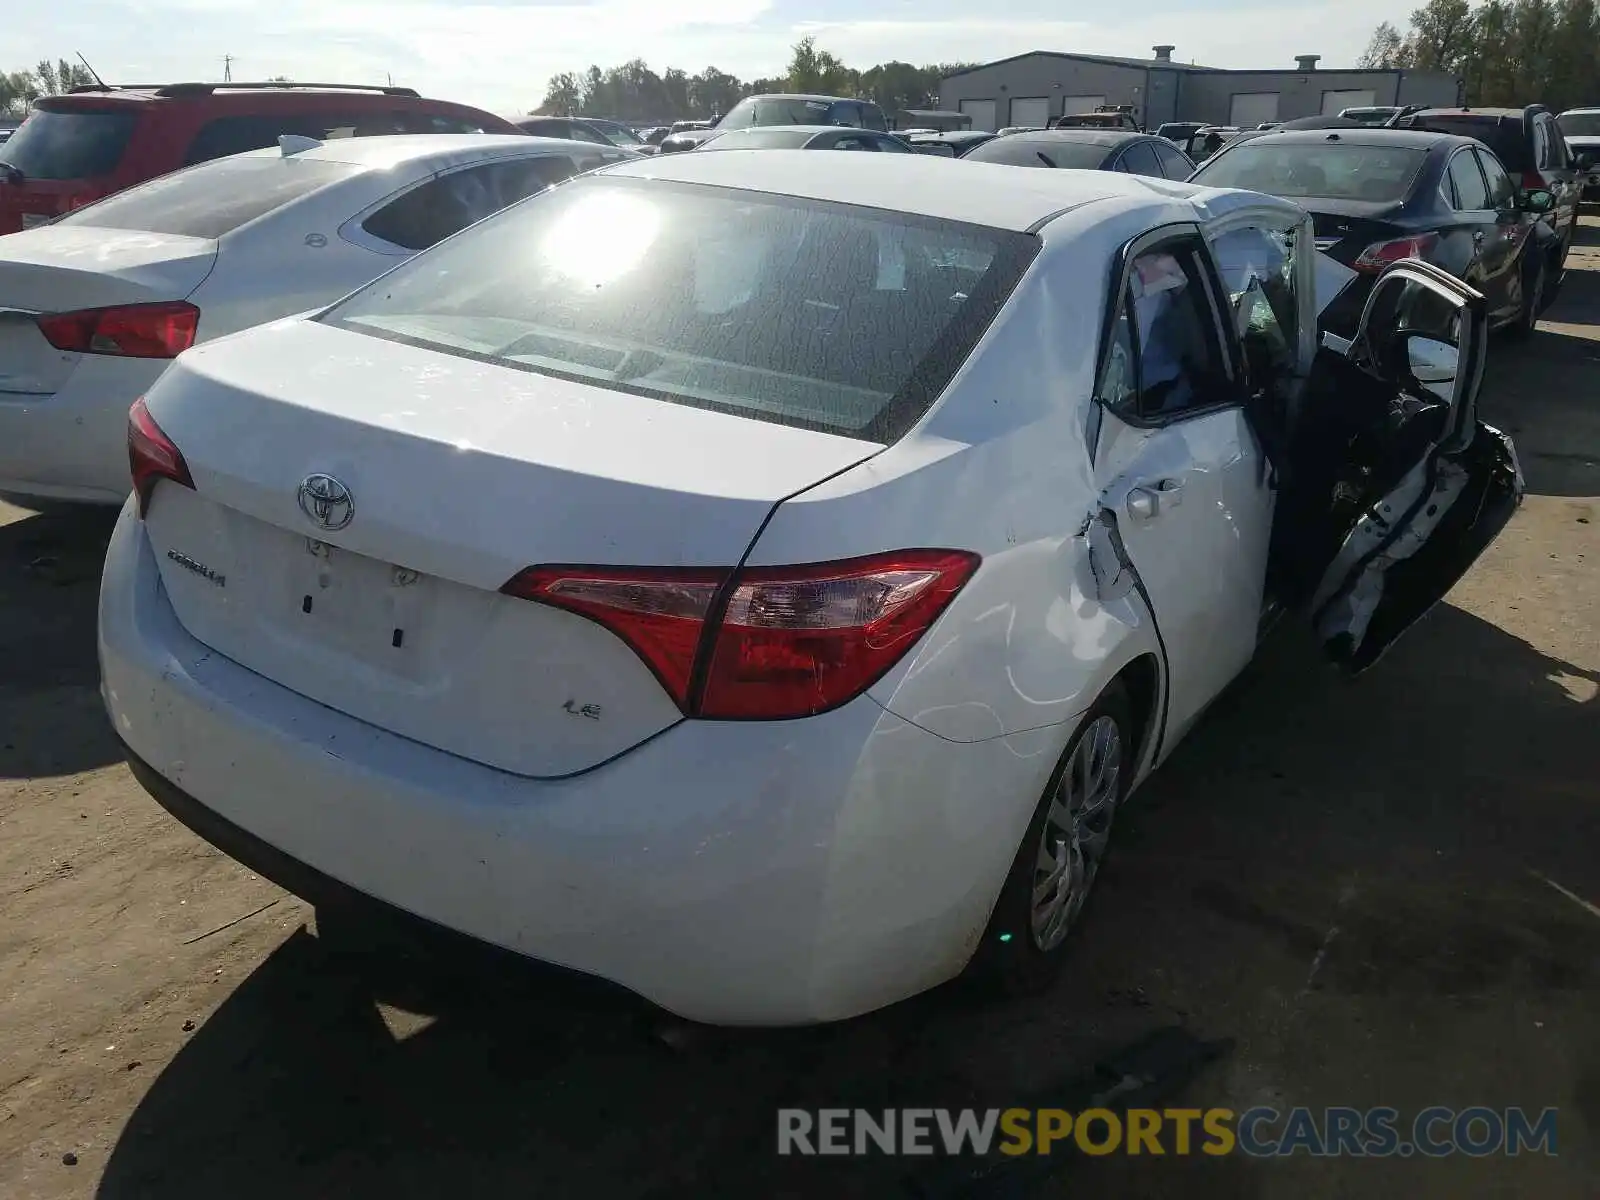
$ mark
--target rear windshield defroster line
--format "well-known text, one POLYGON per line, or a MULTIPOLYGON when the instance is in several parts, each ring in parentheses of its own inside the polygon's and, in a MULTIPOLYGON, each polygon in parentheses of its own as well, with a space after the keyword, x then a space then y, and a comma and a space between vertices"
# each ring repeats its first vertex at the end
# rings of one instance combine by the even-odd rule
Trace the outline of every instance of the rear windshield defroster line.
POLYGON ((469 359, 764 421, 882 443, 895 442, 928 410, 986 331, 1039 249, 1035 235, 884 210, 724 187, 599 175, 573 181, 501 212, 396 268, 316 318, 339 328, 469 359))

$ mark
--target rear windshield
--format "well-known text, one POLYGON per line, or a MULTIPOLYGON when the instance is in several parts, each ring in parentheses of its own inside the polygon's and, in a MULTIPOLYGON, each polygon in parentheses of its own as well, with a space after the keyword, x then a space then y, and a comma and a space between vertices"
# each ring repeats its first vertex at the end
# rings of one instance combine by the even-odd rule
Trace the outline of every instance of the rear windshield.
POLYGON ((162 176, 61 217, 56 224, 93 226, 214 239, 316 190, 356 174, 362 169, 351 164, 290 159, 275 155, 219 159, 162 176))
POLYGON ((1569 137, 1600 137, 1600 112, 1570 113, 1558 117, 1557 123, 1563 135, 1569 137))
MULTIPOLYGON (((716 124, 721 129, 735 129, 756 126, 827 125, 843 118, 843 108, 835 102, 823 99, 816 100, 791 97, 756 97, 743 100, 716 124)), ((860 121, 847 121, 853 126, 860 121)))
POLYGON ((1527 143, 1520 121, 1467 114, 1421 114, 1406 121, 1406 127, 1473 138, 1487 145, 1511 172, 1521 172, 1529 163, 1527 143))
POLYGON ((926 411, 989 324, 1038 247, 1028 235, 889 212, 739 191, 598 176, 571 183, 489 218, 355 293, 319 318, 344 329, 497 364, 781 424, 884 442, 895 440, 926 411))
POLYGON ((1007 136, 999 137, 975 147, 963 156, 964 161, 989 162, 1016 166, 1097 169, 1117 148, 1103 144, 1070 141, 1065 139, 1020 138, 1007 136))
POLYGON ((20 171, 24 180, 84 180, 108 175, 117 168, 138 121, 138 113, 124 111, 58 110, 36 108, 9 139, 0 144, 0 161, 20 171))
POLYGON ((1402 200, 1408 193, 1426 157, 1426 151, 1409 147, 1315 144, 1264 144, 1257 142, 1239 145, 1202 166, 1191 181, 1211 187, 1241 188, 1289 198, 1324 198, 1381 203, 1402 200))
POLYGON ((817 130, 781 130, 753 129, 726 133, 720 136, 712 143, 708 143, 708 148, 727 149, 777 148, 801 148, 817 134, 817 130))

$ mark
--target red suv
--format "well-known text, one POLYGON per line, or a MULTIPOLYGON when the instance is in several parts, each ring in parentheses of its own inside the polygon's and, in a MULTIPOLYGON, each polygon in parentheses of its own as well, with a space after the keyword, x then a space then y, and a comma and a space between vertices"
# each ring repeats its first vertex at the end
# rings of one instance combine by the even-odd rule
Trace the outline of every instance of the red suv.
POLYGON ((181 167, 274 144, 283 133, 320 139, 398 133, 521 132, 510 122, 469 106, 422 98, 410 88, 268 83, 180 83, 170 85, 87 87, 37 101, 27 119, 0 147, 0 235, 31 227, 117 191, 181 167))

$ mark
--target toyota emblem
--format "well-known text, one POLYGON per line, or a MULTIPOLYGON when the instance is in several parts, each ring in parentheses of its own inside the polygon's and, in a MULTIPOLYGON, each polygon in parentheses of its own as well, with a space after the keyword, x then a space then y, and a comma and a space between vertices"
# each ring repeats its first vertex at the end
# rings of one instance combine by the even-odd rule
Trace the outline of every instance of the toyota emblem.
POLYGON ((352 496, 348 488, 338 479, 326 474, 311 474, 299 486, 297 495, 298 505, 307 518, 323 530, 336 531, 345 528, 352 521, 354 509, 352 496))

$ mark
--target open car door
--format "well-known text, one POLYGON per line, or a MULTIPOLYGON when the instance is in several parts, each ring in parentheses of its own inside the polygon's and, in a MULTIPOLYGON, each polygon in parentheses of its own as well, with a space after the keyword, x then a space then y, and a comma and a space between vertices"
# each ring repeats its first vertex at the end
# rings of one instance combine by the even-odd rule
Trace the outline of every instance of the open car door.
POLYGON ((1481 293, 1421 260, 1405 260, 1388 267, 1373 287, 1352 342, 1325 334, 1292 434, 1288 478, 1274 524, 1271 575, 1281 595, 1305 607, 1330 657, 1354 674, 1370 667, 1397 638, 1441 599, 1499 533, 1521 501, 1525 486, 1510 437, 1476 418, 1487 345, 1487 307, 1481 293))

